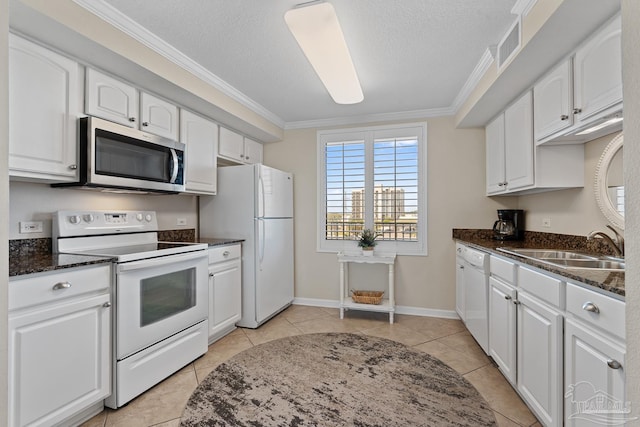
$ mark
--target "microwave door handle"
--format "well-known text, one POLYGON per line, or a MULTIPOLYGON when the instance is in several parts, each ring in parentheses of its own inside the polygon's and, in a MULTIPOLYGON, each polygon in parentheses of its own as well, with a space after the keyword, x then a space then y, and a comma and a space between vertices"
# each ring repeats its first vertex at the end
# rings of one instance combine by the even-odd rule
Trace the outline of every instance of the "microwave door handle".
POLYGON ((175 149, 171 148, 170 150, 172 157, 172 171, 171 176, 170 183, 175 183, 176 178, 177 178, 179 166, 178 168, 178 157, 175 149))

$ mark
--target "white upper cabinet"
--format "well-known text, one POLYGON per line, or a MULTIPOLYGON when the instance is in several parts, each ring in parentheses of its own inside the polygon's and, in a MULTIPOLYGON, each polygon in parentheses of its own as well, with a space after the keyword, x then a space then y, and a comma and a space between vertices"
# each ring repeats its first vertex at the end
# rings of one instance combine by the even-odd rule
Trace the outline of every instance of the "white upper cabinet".
POLYGON ((87 115, 98 117, 130 127, 137 128, 139 123, 138 94, 136 88, 111 77, 89 68, 86 69, 85 110, 87 115))
POLYGON ((500 193, 506 191, 505 170, 505 157, 504 124, 504 112, 486 126, 485 130, 486 142, 486 182, 488 195, 500 193))
POLYGON ((228 129, 220 127, 219 151, 218 155, 224 162, 252 164, 253 163, 262 163, 263 148, 261 143, 250 139, 228 129))
POLYGON ((141 118, 140 129, 146 132, 152 133, 176 141, 178 138, 178 108, 177 106, 149 94, 142 92, 140 100, 140 116, 141 118))
POLYGON ((40 180, 48 182, 64 182, 77 180, 77 118, 80 113, 81 85, 81 70, 79 64, 74 61, 10 33, 9 38, 9 166, 10 176, 14 179, 40 180))
POLYGON ((619 15, 576 52, 574 61, 575 75, 574 111, 577 121, 584 121, 598 113, 622 101, 622 82, 621 25, 621 19, 619 15))
POLYGON ((186 145, 186 159, 185 163, 186 181, 186 191, 190 193, 205 194, 215 195, 217 187, 217 164, 218 138, 218 125, 215 123, 190 112, 185 110, 181 110, 180 119, 180 141, 186 145))
POLYGON ((522 97, 505 110, 505 176, 508 190, 513 190, 533 185, 534 183, 534 168, 533 135, 532 96, 529 90, 522 97))
POLYGON ((540 140, 547 136, 554 134, 572 125, 573 123, 573 115, 571 98, 572 94, 571 61, 567 60, 562 63, 547 75, 539 82, 534 86, 534 106, 535 134, 536 140, 540 140))
POLYGON ((85 101, 85 111, 87 115, 98 117, 130 127, 135 128, 176 141, 178 137, 179 112, 177 106, 147 93, 139 92, 135 87, 92 69, 87 69, 86 76, 85 101))

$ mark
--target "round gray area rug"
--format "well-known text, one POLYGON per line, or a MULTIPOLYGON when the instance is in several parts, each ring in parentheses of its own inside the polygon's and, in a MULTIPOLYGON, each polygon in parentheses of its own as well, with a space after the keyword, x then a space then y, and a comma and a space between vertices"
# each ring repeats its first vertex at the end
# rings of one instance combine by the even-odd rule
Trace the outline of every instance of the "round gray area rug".
POLYGON ((322 426, 381 426, 495 426, 496 422, 492 411, 487 403, 470 383, 454 370, 436 358, 391 340, 356 334, 327 333, 295 336, 272 341, 244 351, 218 367, 199 385, 190 398, 182 415, 181 426, 322 426))

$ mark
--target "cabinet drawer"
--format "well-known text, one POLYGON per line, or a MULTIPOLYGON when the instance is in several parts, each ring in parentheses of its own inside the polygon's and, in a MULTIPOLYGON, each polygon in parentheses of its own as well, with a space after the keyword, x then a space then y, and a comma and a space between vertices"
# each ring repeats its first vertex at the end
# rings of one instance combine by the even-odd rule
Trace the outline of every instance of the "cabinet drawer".
POLYGON ((549 303, 561 309, 564 309, 564 282, 555 278, 546 275, 523 267, 517 269, 518 287, 539 298, 544 301, 549 303))
POLYGON ((574 284, 568 282, 567 291, 566 310, 578 318, 600 328, 608 333, 625 340, 625 304, 624 302, 574 284), (591 308, 594 311, 588 311, 587 308, 591 308))
POLYGON ((51 303, 80 295, 109 289, 111 282, 111 264, 106 264, 95 267, 59 270, 57 272, 13 278, 9 281, 8 305, 11 310, 47 303, 51 303), (71 286, 65 288, 67 284, 71 286))
POLYGON ((227 246, 215 247, 209 249, 209 264, 212 264, 229 260, 239 258, 241 254, 241 245, 237 244, 238 245, 231 245, 227 246))
POLYGON ((516 276, 516 267, 515 263, 494 256, 490 256, 490 271, 491 275, 498 277, 510 284, 514 284, 516 276))

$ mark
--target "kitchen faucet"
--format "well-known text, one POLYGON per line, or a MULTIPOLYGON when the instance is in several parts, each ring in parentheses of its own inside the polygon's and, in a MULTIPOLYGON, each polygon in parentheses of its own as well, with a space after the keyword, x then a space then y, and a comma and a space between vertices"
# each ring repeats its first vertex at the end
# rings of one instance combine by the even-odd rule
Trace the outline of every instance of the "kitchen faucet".
POLYGON ((603 232, 599 231, 594 231, 590 232, 587 236, 587 240, 591 240, 596 236, 602 237, 607 244, 613 249, 616 255, 620 257, 624 257, 624 240, 623 236, 619 233, 610 225, 605 226, 614 232, 615 236, 615 241, 607 234, 603 232))

